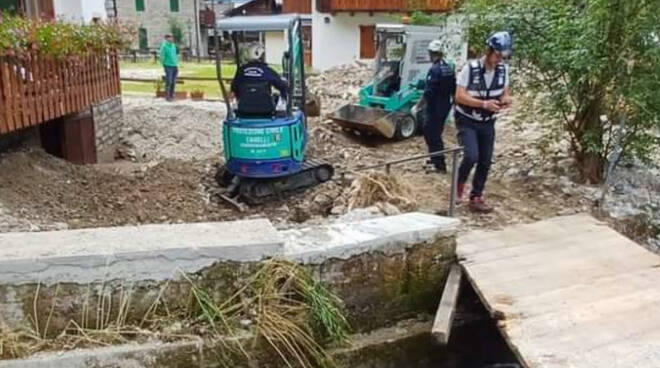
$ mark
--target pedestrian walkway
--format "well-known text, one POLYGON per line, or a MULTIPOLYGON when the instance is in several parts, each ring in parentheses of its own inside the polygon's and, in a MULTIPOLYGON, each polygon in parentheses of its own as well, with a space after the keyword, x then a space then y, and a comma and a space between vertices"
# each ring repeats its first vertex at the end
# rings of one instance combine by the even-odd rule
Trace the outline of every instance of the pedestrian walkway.
POLYGON ((457 253, 468 278, 493 316, 500 318, 500 329, 513 350, 527 367, 543 368, 558 367, 617 367, 654 368, 660 366, 660 257, 646 250, 587 214, 555 218, 532 224, 512 226, 500 231, 474 231, 459 237, 457 253))

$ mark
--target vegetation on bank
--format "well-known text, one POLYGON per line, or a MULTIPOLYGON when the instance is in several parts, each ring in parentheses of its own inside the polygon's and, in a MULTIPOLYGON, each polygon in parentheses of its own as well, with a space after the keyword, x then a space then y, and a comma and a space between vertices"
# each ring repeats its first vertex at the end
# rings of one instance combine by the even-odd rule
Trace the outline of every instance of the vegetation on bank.
MULTIPOLYGON (((131 286, 112 290, 104 285, 99 296, 87 295, 88 300, 79 313, 80 317, 65 324, 63 329, 55 327, 54 306, 66 300, 66 291, 61 291, 62 299, 58 298, 60 286, 56 287, 53 306, 45 319, 38 316, 37 301, 49 292, 37 287, 34 297, 34 311, 28 317, 31 328, 12 329, 0 321, 0 360, 26 357, 38 352, 70 350, 78 348, 98 347, 156 340, 165 341, 181 341, 202 337, 213 356, 213 361, 223 367, 254 366, 260 362, 278 362, 275 366, 300 367, 334 367, 333 362, 325 347, 340 346, 348 342, 349 327, 344 315, 342 301, 313 277, 304 267, 283 260, 270 260, 255 266, 254 272, 245 278, 237 278, 227 296, 222 297, 202 280, 197 280, 195 275, 183 275, 183 285, 166 283, 156 296, 148 298, 144 305, 139 299, 140 288, 131 286), (167 304, 165 296, 171 286, 187 307, 181 310, 167 304), (145 312, 135 312, 146 305, 151 305, 145 312)), ((90 285, 88 292, 99 285, 90 285)), ((235 268, 230 271, 234 278, 235 268)))
POLYGON ((470 37, 472 46, 481 47, 488 35, 495 30, 509 30, 514 36, 514 70, 524 82, 525 91, 537 97, 529 100, 534 104, 528 111, 536 121, 544 122, 550 129, 550 140, 568 140, 582 181, 593 183, 601 182, 609 169, 622 157, 649 159, 660 147, 660 103, 660 68, 660 41, 658 37, 660 18, 660 0, 470 0, 462 10, 470 16, 470 37))
POLYGON ((47 21, 10 15, 0 13, 0 56, 21 56, 31 52, 37 52, 52 57, 59 58, 81 56, 94 52, 103 51, 110 49, 123 49, 131 45, 136 33, 135 28, 132 24, 116 21, 102 21, 88 25, 84 25, 55 21, 47 21))

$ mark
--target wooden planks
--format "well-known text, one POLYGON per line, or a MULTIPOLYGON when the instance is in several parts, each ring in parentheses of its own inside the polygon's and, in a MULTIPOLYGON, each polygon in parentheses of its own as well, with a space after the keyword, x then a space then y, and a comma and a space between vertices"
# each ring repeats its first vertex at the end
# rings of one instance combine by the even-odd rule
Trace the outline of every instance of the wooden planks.
POLYGON ((513 226, 497 232, 475 231, 459 237, 457 251, 468 278, 492 314, 503 317, 499 325, 511 347, 528 367, 657 367, 660 361, 660 275, 660 256, 651 253, 588 215, 577 215, 556 218, 533 224, 513 226))
POLYGON ((4 134, 32 126, 83 110, 96 103, 120 94, 118 61, 114 50, 106 53, 99 53, 62 60, 56 60, 36 53, 17 57, 0 57, 0 134, 4 134))
POLYGON ((456 305, 458 298, 461 279, 461 270, 459 265, 453 265, 448 276, 438 309, 436 313, 432 329, 432 334, 440 344, 446 345, 448 343, 453 322, 456 305))

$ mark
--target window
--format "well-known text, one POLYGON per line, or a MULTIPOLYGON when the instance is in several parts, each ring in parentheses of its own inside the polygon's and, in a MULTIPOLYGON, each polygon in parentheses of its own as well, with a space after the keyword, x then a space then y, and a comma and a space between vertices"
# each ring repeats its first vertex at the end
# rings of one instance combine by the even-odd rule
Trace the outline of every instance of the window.
POLYGON ((170 0, 170 11, 173 12, 179 12, 179 0, 170 0))
POLYGON ((148 44, 147 29, 145 28, 139 28, 139 48, 143 50, 148 48, 148 44))
POLYGON ((136 11, 145 11, 145 0, 135 0, 135 3, 136 11))

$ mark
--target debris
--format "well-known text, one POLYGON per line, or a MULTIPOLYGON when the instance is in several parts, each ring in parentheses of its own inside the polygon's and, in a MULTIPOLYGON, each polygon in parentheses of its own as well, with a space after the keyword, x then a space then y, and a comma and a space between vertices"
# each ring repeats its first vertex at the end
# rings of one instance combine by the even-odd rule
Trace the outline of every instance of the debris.
POLYGON ((348 198, 347 202, 349 210, 356 208, 368 207, 379 202, 384 202, 393 204, 406 210, 414 210, 417 206, 414 199, 414 195, 409 185, 396 176, 387 174, 382 172, 373 171, 365 174, 358 174, 358 176, 353 182, 348 192, 348 198))

